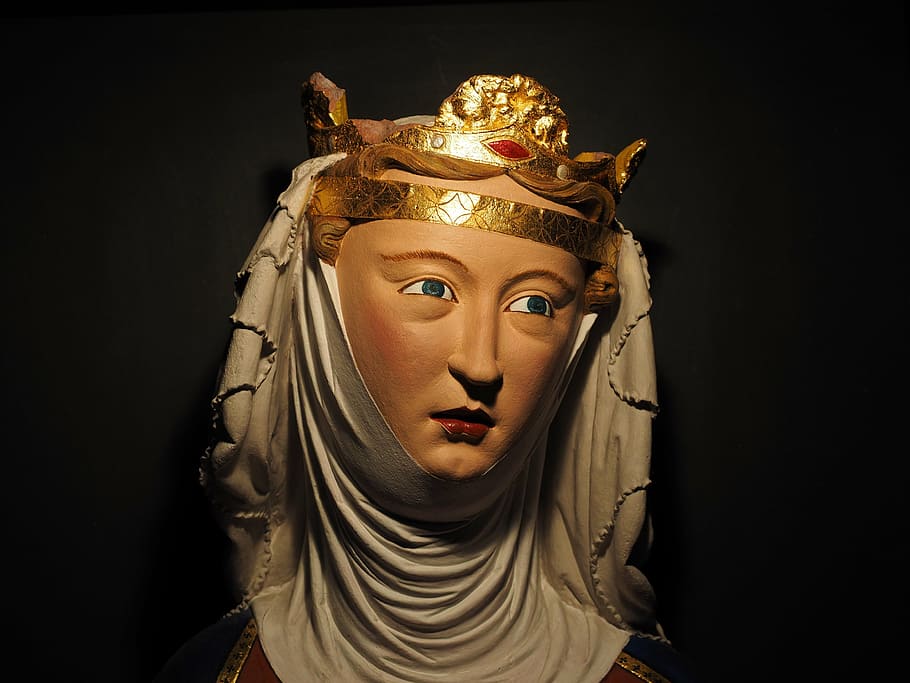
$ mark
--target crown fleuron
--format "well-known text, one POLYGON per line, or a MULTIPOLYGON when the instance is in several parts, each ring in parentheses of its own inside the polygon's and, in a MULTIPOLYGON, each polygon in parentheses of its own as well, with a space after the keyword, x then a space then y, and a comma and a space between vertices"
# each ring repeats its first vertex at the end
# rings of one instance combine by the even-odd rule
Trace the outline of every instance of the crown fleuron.
POLYGON ((303 103, 306 115, 311 156, 319 156, 336 152, 355 152, 370 144, 386 142, 414 149, 566 180, 598 182, 606 187, 617 202, 644 156, 647 140, 638 139, 615 156, 604 152, 584 152, 570 159, 568 155, 568 122, 557 97, 533 78, 518 74, 509 76, 477 75, 463 82, 441 105, 433 123, 418 123, 408 119, 399 121, 355 119, 348 118, 345 92, 320 73, 314 73, 303 87, 303 103))

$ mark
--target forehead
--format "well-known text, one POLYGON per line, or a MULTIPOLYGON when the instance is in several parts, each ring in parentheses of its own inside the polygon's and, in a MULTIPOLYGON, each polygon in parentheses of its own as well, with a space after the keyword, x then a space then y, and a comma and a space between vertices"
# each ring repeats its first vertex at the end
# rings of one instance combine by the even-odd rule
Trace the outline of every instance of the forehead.
POLYGON ((353 226, 342 242, 342 249, 362 260, 364 266, 371 262, 377 265, 404 263, 436 262, 447 267, 467 271, 480 278, 489 277, 496 279, 514 277, 528 272, 544 270, 552 272, 567 281, 575 282, 584 277, 584 266, 577 257, 559 248, 524 238, 467 227, 445 225, 411 220, 389 219, 369 222, 353 226))

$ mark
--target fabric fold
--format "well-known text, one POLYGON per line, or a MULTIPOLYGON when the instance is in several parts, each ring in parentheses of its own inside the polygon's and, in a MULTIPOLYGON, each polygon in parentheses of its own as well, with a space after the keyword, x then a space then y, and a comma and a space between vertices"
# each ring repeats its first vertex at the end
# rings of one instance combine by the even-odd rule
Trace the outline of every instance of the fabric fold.
POLYGON ((475 484, 436 480, 410 460, 376 409, 353 363, 339 306, 334 271, 310 250, 304 214, 315 176, 344 155, 313 158, 299 166, 240 270, 233 333, 214 406, 215 439, 201 461, 200 474, 234 546, 233 565, 238 595, 253 607, 268 660, 285 683, 331 678, 341 672, 370 681, 517 680, 600 681, 633 631, 663 637, 655 618, 651 584, 631 562, 637 547, 651 543, 646 498, 650 465, 650 423, 657 407, 646 261, 630 232, 624 232, 620 260, 621 302, 614 317, 586 315, 570 360, 550 402, 540 407, 540 428, 475 484), (435 505, 468 512, 415 524, 403 513, 435 505))

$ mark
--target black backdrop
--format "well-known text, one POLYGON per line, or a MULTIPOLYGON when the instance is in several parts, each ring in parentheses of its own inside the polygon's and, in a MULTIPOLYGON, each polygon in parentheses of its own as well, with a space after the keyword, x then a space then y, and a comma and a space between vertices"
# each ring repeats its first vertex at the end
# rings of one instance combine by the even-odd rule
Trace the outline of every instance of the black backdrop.
POLYGON ((907 591, 901 565, 909 528, 904 510, 906 375, 901 334, 905 317, 908 33, 901 3, 809 6, 753 4, 510 2, 289 9, 46 16, 7 15, 2 19, 4 216, 3 321, 5 548, 7 657, 23 658, 38 680, 149 681, 174 648, 232 604, 224 588, 224 547, 196 481, 196 463, 205 446, 214 376, 228 337, 232 279, 294 166, 307 157, 299 84, 318 69, 347 89, 351 116, 375 118, 430 112, 468 75, 525 72, 552 88, 570 117, 570 149, 618 151, 637 137, 649 138, 649 151, 618 212, 643 243, 650 258, 662 410, 655 423, 654 488, 656 543, 650 568, 667 632, 711 680, 831 680, 885 666, 902 633, 907 591))

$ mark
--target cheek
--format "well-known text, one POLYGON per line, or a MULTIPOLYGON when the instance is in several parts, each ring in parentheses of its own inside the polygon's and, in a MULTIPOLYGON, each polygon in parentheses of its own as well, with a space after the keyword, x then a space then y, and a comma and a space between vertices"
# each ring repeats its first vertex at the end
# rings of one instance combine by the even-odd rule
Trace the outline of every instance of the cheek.
POLYGON ((408 347, 407 334, 390 310, 379 301, 362 300, 358 305, 354 306, 350 318, 349 335, 357 364, 368 383, 368 388, 375 393, 378 384, 384 385, 388 381, 396 378, 400 381, 406 374, 400 371, 406 364, 407 354, 402 351, 408 347))
POLYGON ((365 346, 371 356, 378 362, 386 364, 393 363, 402 356, 400 352, 406 341, 402 328, 391 313, 380 306, 373 306, 362 313, 360 317, 363 324, 363 337, 365 341, 365 346))
POLYGON ((556 382, 568 358, 572 340, 567 335, 562 334, 550 343, 540 340, 531 340, 527 338, 508 344, 508 361, 506 377, 511 376, 512 387, 521 387, 520 391, 512 392, 511 401, 517 415, 529 415, 534 407, 554 390, 556 382))
POLYGON ((381 406, 388 408, 403 396, 414 396, 420 391, 435 385, 439 374, 446 370, 445 338, 452 338, 450 333, 438 334, 439 324, 423 324, 406 321, 404 313, 393 306, 390 301, 362 299, 351 307, 351 315, 345 317, 356 362, 371 393, 381 406))
POLYGON ((546 394, 550 388, 558 366, 552 354, 547 352, 538 353, 528 352, 523 355, 513 373, 520 386, 524 387, 523 396, 528 402, 535 402, 546 394))

